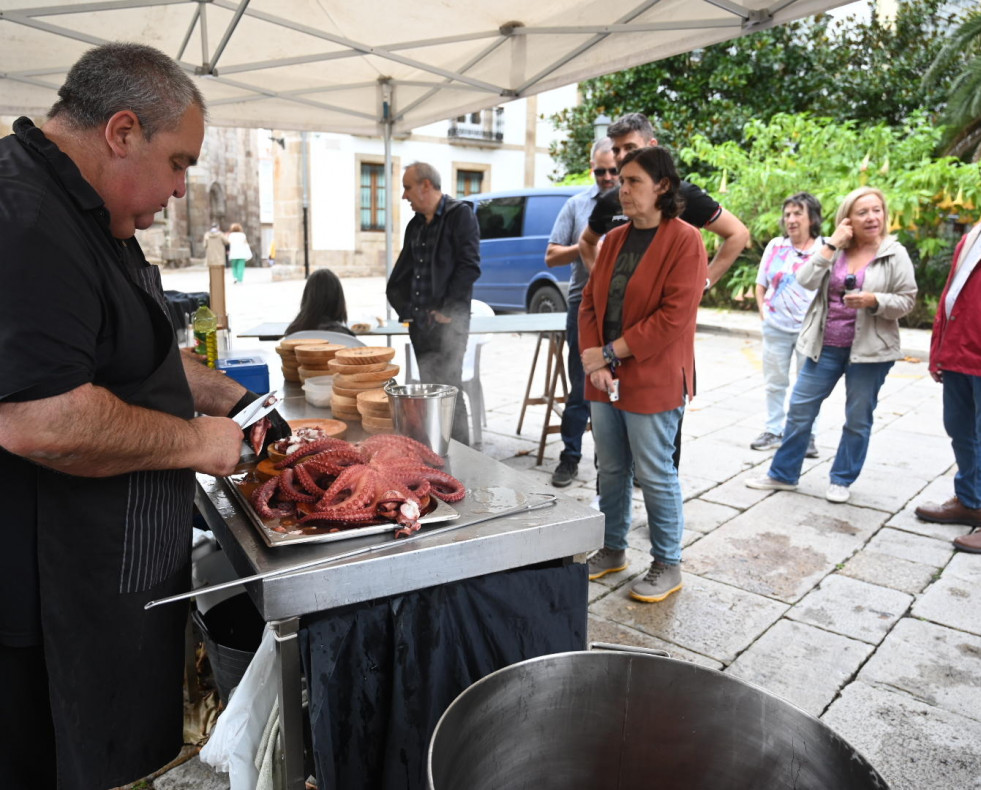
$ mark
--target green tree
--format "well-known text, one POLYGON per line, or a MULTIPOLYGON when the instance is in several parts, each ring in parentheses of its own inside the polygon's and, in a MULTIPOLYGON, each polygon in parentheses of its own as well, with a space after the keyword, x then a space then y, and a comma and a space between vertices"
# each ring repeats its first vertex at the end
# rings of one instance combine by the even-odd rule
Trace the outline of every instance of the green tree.
MULTIPOLYGON (((679 159, 691 171, 690 178, 721 200, 751 230, 752 246, 728 273, 724 288, 732 298, 739 298, 752 288, 762 250, 768 240, 777 235, 782 201, 793 192, 806 190, 820 198, 825 213, 824 233, 831 234, 834 213, 844 195, 865 183, 883 189, 889 204, 892 230, 912 254, 921 291, 921 309, 910 321, 915 324, 930 320, 949 265, 950 255, 961 226, 976 222, 981 204, 981 175, 978 168, 950 156, 937 158, 933 155, 942 133, 923 112, 916 112, 899 127, 881 123, 871 126, 799 114, 778 114, 768 122, 750 121, 740 139, 715 144, 705 135, 694 135, 690 144, 678 151, 679 159)), ((714 235, 705 233, 706 245, 716 244, 714 235)))
POLYGON ((954 63, 939 68, 936 80, 928 85, 921 78, 943 46, 945 33, 954 22, 943 0, 910 0, 901 4, 894 24, 882 24, 873 13, 867 22, 851 18, 836 23, 829 15, 820 15, 581 83, 583 103, 551 117, 555 125, 568 133, 568 139, 553 146, 552 152, 564 173, 586 169, 594 119, 601 111, 613 117, 632 111, 642 111, 655 121, 658 141, 675 152, 697 133, 715 143, 739 139, 747 121, 767 121, 777 113, 807 112, 841 121, 900 124, 919 108, 934 113, 943 108, 948 86, 955 70, 954 63))
POLYGON ((969 15, 951 36, 948 42, 936 56, 924 79, 924 86, 935 86, 945 78, 952 68, 957 68, 957 73, 952 82, 943 118, 950 127, 945 139, 947 152, 957 156, 970 156, 977 161, 981 149, 981 11, 969 15))

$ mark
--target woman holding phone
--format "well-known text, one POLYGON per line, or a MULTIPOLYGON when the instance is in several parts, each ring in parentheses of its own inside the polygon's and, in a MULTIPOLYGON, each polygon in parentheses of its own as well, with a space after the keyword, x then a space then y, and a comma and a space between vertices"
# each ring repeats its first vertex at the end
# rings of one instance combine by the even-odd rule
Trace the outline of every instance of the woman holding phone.
POLYGON ((837 504, 849 501, 851 484, 858 478, 865 460, 878 393, 895 360, 901 358, 898 319, 912 311, 917 291, 912 263, 905 248, 888 233, 889 217, 885 195, 878 189, 863 186, 847 195, 837 211, 835 232, 796 273, 801 286, 819 290, 805 317, 796 348, 807 357, 791 397, 782 445, 773 457, 767 476, 746 482, 751 489, 796 490, 814 419, 842 375, 846 382, 846 418, 831 471, 826 499, 837 504))

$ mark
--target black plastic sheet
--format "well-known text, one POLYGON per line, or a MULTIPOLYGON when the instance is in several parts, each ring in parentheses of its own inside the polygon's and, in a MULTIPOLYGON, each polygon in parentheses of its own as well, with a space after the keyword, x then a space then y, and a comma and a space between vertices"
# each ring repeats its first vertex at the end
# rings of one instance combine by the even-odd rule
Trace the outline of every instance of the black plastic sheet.
POLYGON ((409 790, 426 787, 426 757, 429 741, 441 714, 464 689, 487 674, 516 662, 546 654, 585 649, 588 577, 586 565, 556 563, 483 576, 304 618, 300 633, 301 653, 309 690, 309 709, 319 788, 354 790, 409 790))

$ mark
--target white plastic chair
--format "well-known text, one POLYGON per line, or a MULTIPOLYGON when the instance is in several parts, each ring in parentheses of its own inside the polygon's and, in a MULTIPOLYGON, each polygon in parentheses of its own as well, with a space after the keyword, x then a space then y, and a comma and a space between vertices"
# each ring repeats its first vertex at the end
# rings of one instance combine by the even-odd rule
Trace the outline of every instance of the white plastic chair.
POLYGON ((322 330, 301 330, 285 336, 283 339, 296 339, 309 338, 322 339, 327 342, 353 348, 365 346, 365 343, 358 338, 345 333, 322 330))
MULTIPOLYGON (((479 447, 482 443, 482 427, 487 425, 484 400, 480 376, 480 359, 481 347, 491 340, 491 336, 483 334, 470 334, 463 361, 462 388, 468 400, 472 426, 472 444, 479 447)), ((419 382, 417 374, 418 366, 411 343, 405 344, 406 374, 406 383, 419 382)), ((471 300, 471 316, 495 316, 494 309, 484 302, 479 300, 471 300)))

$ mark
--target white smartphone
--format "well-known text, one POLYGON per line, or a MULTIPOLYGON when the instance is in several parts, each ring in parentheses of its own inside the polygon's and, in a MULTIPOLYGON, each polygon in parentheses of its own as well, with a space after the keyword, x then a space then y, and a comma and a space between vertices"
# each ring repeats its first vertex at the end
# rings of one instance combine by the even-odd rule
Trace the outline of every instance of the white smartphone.
POLYGON ((611 386, 608 392, 610 402, 615 402, 619 400, 620 392, 619 394, 620 384, 620 379, 613 379, 611 386))

